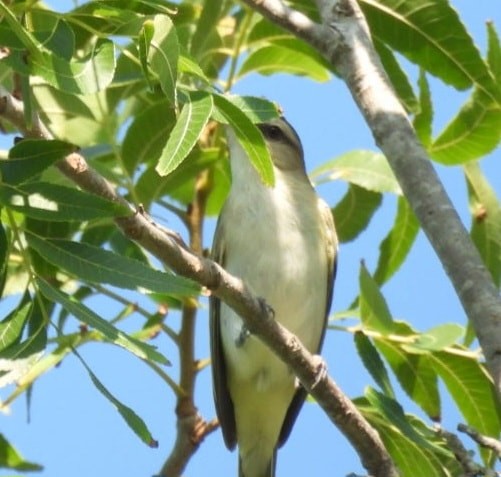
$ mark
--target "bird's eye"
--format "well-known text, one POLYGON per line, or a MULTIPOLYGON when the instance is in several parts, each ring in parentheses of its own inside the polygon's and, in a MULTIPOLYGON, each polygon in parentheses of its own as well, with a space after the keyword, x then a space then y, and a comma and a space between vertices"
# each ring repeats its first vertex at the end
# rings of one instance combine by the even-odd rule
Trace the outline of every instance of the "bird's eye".
POLYGON ((276 141, 281 140, 283 137, 283 132, 279 126, 267 124, 262 124, 260 128, 264 136, 268 139, 276 141))

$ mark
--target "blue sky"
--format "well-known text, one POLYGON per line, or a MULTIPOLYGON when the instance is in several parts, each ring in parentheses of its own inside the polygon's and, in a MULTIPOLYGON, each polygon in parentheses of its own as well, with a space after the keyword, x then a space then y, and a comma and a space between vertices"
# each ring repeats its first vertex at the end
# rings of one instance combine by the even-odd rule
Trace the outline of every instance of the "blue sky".
MULTIPOLYGON (((27 423, 26 400, 21 397, 11 406, 10 415, 0 415, 0 430, 28 459, 45 465, 44 475, 55 477, 119 476, 124 477, 151 476, 159 470, 172 445, 175 436, 173 414, 175 404, 172 393, 146 366, 123 351, 109 346, 92 344, 81 349, 82 356, 110 391, 142 416, 161 445, 156 450, 145 447, 126 426, 110 404, 95 389, 80 362, 71 356, 36 383, 30 406, 31 422, 27 423)), ((334 77, 329 83, 319 84, 306 79, 282 75, 266 77, 252 75, 245 78, 235 89, 236 93, 264 96, 279 102, 302 138, 309 170, 331 158, 353 149, 375 149, 374 141, 342 82, 334 77)), ((418 329, 423 330, 440 323, 455 321, 465 323, 465 315, 439 262, 424 236, 421 232, 410 257, 396 276, 383 290, 394 317, 411 322, 418 329)), ((355 453, 336 428, 331 425, 317 405, 307 404, 300 415, 290 439, 279 453, 277 473, 279 477, 287 475, 343 476, 351 472, 362 474, 363 470, 355 453)), ((391 225, 395 210, 395 199, 388 197, 361 238, 341 248, 333 311, 343 311, 356 295, 360 260, 364 260, 373 271, 377 258, 379 244, 391 225)), ((330 373, 350 397, 359 396, 371 381, 356 357, 351 334, 330 331, 323 349, 330 373)), ((218 431, 207 438, 191 461, 184 475, 193 477, 209 475, 226 476, 236 475, 237 457, 226 450, 218 431)), ((485 53, 485 21, 490 19, 501 29, 501 9, 495 0, 452 0, 481 50, 485 53)), ((466 96, 432 80, 435 109, 435 132, 439 131, 451 118, 466 96)), ((469 217, 465 183, 460 170, 439 166, 438 171, 462 218, 469 228, 469 217)), ((202 415, 208 420, 214 417, 209 368, 200 374, 197 384, 196 402, 202 415)), ((482 167, 497 192, 501 196, 500 150, 482 161, 482 167)), ((198 319, 197 358, 208 357, 207 316, 203 309, 198 319)), ((318 190, 332 206, 343 195, 345 185, 331 182, 318 190)), ((445 424, 452 430, 460 419, 453 405, 444 401, 443 418, 445 424)), ((175 363, 172 372, 176 370, 177 355, 175 347, 164 337, 154 343, 175 363)), ((210 246, 213 223, 206 229, 205 246, 210 246)), ((10 141, 0 136, 0 149, 10 148, 10 141)), ((406 403, 406 410, 421 415, 413 403, 406 403)), ((47 2, 66 9, 69 2, 47 2)), ((107 308, 102 315, 109 318, 115 313, 107 308)), ((179 318, 174 315, 168 319, 175 325, 179 318)), ((8 394, 8 390, 0 390, 0 399, 8 394)), ((163 219, 169 226, 170 217, 163 219)), ((141 320, 130 325, 140 326, 141 320)))

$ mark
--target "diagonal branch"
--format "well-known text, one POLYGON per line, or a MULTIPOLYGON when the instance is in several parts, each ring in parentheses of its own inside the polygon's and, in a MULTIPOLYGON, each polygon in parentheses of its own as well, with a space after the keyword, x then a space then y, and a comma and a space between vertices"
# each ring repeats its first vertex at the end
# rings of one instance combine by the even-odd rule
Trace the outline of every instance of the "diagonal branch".
POLYGON ((473 325, 495 384, 498 398, 501 402, 501 299, 488 271, 460 220, 435 171, 425 150, 418 140, 405 111, 395 94, 373 47, 368 28, 360 8, 355 0, 316 0, 322 19, 322 24, 316 24, 303 15, 284 6, 281 0, 243 0, 246 4, 266 17, 312 45, 326 58, 344 80, 372 132, 376 142, 386 156, 405 194, 438 256, 453 285, 467 315, 473 325))
MULTIPOLYGON (((124 234, 137 242, 177 273, 192 279, 207 288, 237 312, 244 320, 248 329, 262 340, 285 362, 290 366, 305 387, 317 401, 331 420, 347 437, 359 455, 362 463, 372 477, 395 477, 399 475, 377 432, 370 426, 352 402, 326 373, 319 372, 318 360, 307 351, 295 335, 289 332, 273 318, 273 313, 259 297, 254 296, 242 281, 226 272, 222 267, 210 260, 195 254, 182 243, 175 233, 159 228, 140 213, 137 212, 128 217, 117 218, 116 222, 124 234)), ((106 180, 90 167, 81 155, 74 153, 56 164, 60 171, 85 190, 118 202, 127 203, 106 180)), ((24 122, 22 102, 0 90, 0 116, 14 124, 25 136, 50 139, 51 135, 37 117, 33 119, 31 129, 27 128, 24 122)))

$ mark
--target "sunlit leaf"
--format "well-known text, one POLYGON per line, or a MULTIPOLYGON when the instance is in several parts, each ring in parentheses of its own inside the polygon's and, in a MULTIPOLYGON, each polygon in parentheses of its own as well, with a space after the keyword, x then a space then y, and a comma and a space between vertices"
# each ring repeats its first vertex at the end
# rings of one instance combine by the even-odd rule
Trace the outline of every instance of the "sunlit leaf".
POLYGON ((493 384, 490 377, 482 365, 474 358, 443 352, 437 352, 429 355, 436 371, 444 382, 449 392, 468 424, 473 426, 479 433, 498 438, 500 431, 499 405, 496 398, 493 384))
POLYGON ((407 75, 398 62, 391 50, 383 43, 375 39, 374 45, 385 70, 389 77, 397 95, 408 111, 413 113, 417 112, 419 108, 418 101, 415 95, 411 84, 407 75))
POLYGON ((491 152, 501 142, 501 105, 492 101, 482 92, 475 90, 467 101, 461 108, 458 113, 437 137, 428 150, 433 159, 438 162, 449 165, 461 164, 481 157, 491 152))
POLYGON ((429 146, 432 141, 433 104, 432 103, 431 93, 425 72, 421 69, 418 81, 419 89, 419 111, 414 115, 413 125, 420 140, 425 146, 429 146))
POLYGON ((168 360, 152 346, 137 340, 124 333, 92 311, 92 310, 79 301, 53 287, 40 277, 37 281, 37 286, 46 298, 60 304, 77 319, 102 333, 107 340, 125 349, 143 359, 154 361, 164 364, 169 364, 168 360))
POLYGON ((250 118, 233 103, 231 96, 226 96, 213 94, 214 104, 219 112, 231 126, 238 140, 249 158, 249 159, 260 175, 265 184, 270 185, 274 184, 274 175, 273 166, 269 152, 263 137, 260 131, 253 123, 250 118))
POLYGON ((396 272, 404 262, 408 255, 419 231, 419 223, 406 199, 401 196, 398 199, 398 207, 395 221, 392 228, 380 245, 380 253, 376 270, 374 274, 374 280, 380 285, 388 281, 396 272))
POLYGON ((0 204, 25 215, 43 220, 60 221, 84 221, 98 218, 122 216, 131 214, 131 210, 127 207, 115 202, 110 201, 90 193, 76 189, 45 182, 30 182, 16 187, 0 184, 0 204))
POLYGON ((191 94, 189 99, 184 105, 175 125, 172 130, 165 146, 163 149, 156 168, 159 175, 164 176, 175 170, 187 156, 195 145, 203 131, 211 115, 213 106, 212 96, 207 93, 200 92, 191 94))
POLYGON ((458 324, 454 323, 445 323, 434 327, 418 335, 411 345, 405 345, 404 348, 411 350, 441 351, 448 347, 457 343, 460 338, 464 336, 464 328, 458 324))
POLYGON ((373 216, 382 203, 382 194, 370 191, 354 184, 349 184, 347 192, 334 208, 333 213, 335 220, 337 236, 341 244, 354 240, 361 232, 365 230, 373 216))
POLYGON ((315 57, 319 55, 314 50, 310 51, 304 51, 304 44, 295 39, 289 40, 287 44, 276 44, 264 46, 254 51, 245 59, 238 73, 240 78, 252 72, 257 72, 264 75, 287 72, 293 74, 303 76, 307 76, 319 82, 326 82, 330 77, 330 71, 315 57), (295 47, 290 42, 295 42, 295 47))
POLYGON ((17 450, 10 444, 2 434, 0 434, 0 468, 10 469, 25 472, 34 472, 43 470, 43 466, 25 460, 17 450))
POLYGON ((390 340, 376 339, 375 344, 378 350, 382 353, 407 395, 423 409, 432 420, 439 421, 441 417, 441 410, 440 397, 438 391, 438 382, 436 373, 427 355, 410 353, 401 347, 403 346, 390 340))
POLYGON ((456 11, 447 0, 414 0, 410 1, 392 0, 361 0, 361 6, 369 24, 373 36, 385 43, 445 82, 459 89, 466 89, 474 85, 494 101, 501 101, 501 93, 472 39, 456 11))
POLYGON ((58 239, 45 239, 29 233, 27 237, 29 245, 50 262, 84 280, 100 283, 108 283, 122 288, 135 289, 142 287, 153 291, 184 295, 194 295, 199 287, 187 279, 153 269, 139 261, 118 255, 110 251, 82 243, 58 239))
POLYGON ((153 27, 153 35, 148 34, 148 37, 144 40, 151 40, 145 49, 149 71, 154 73, 159 82, 163 92, 172 104, 176 104, 176 92, 177 68, 179 53, 179 45, 176 30, 170 18, 166 15, 159 14, 154 16, 151 24, 153 27))
POLYGON ((488 47, 487 58, 488 64, 492 72, 499 83, 501 80, 501 44, 499 36, 497 32, 494 23, 491 21, 486 22, 488 38, 488 47))
POLYGON ((359 301, 360 305, 360 315, 364 329, 375 330, 385 334, 392 332, 394 328, 394 323, 388 306, 376 283, 367 270, 363 262, 360 267, 359 279, 360 295, 359 301))
POLYGON ((370 151, 359 150, 346 153, 336 158, 325 163, 316 169, 310 174, 313 180, 316 184, 320 184, 339 179, 352 183, 371 191, 382 193, 388 192, 400 195, 401 191, 400 187, 384 155, 370 151))
POLYGON ((20 306, 7 315, 0 323, 0 351, 3 350, 17 341, 19 341, 27 319, 31 311, 31 303, 21 303, 20 306))
POLYGON ((46 81, 52 86, 66 92, 76 94, 91 94, 105 89, 112 81, 115 69, 115 49, 112 41, 105 39, 100 39, 94 43, 92 50, 84 58, 68 62, 66 59, 49 52, 42 52, 42 56, 36 56, 29 59, 29 64, 32 74, 42 77, 46 81))
POLYGON ((471 214, 472 214, 471 237, 491 274, 493 281, 499 286, 501 279, 501 205, 492 187, 482 173, 477 163, 470 163, 464 166, 465 175, 467 182, 471 214))
POLYGON ((387 395, 394 398, 395 396, 386 368, 377 350, 369 338, 362 332, 356 332, 354 336, 356 348, 361 359, 366 369, 368 370, 372 377, 384 392, 387 395))

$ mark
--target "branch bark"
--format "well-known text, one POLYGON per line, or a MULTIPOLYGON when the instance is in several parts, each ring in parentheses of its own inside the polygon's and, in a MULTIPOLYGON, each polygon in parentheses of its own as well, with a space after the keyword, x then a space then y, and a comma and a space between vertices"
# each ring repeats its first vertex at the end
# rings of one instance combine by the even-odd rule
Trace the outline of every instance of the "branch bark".
MULTIPOLYGON (((177 273, 192 279, 207 288, 236 311, 244 320, 249 331, 264 341, 283 361, 287 363, 324 410, 330 419, 350 441, 370 475, 374 477, 398 477, 398 473, 378 434, 368 423, 351 401, 328 375, 319 369, 318 360, 306 350, 296 336, 289 332, 274 319, 272 311, 259 297, 254 296, 240 279, 231 275, 215 262, 194 253, 186 247, 175 233, 158 227, 142 214, 137 212, 128 217, 117 218, 116 222, 124 234, 138 243, 177 273)), ((90 167, 81 155, 74 153, 57 163, 59 170, 83 189, 121 203, 127 203, 106 180, 90 167)), ((38 118, 33 118, 32 127, 27 129, 24 120, 22 102, 0 90, 0 116, 11 122, 27 137, 51 139, 51 135, 38 118)), ((186 442, 179 442, 182 448, 187 449, 186 442)), ((181 431, 177 436, 186 436, 187 432, 181 431)), ((209 423, 209 431, 214 427, 209 423)))
POLYGON ((344 80, 372 132, 376 142, 387 158, 400 184, 405 196, 412 207, 452 283, 467 315, 473 325, 496 388, 498 399, 501 403, 501 298, 477 250, 471 240, 438 177, 425 150, 418 140, 405 111, 397 97, 374 49, 365 19, 355 0, 316 0, 322 19, 321 25, 313 22, 306 16, 283 5, 281 0, 243 0, 246 4, 266 17, 309 43, 326 58, 344 80))

